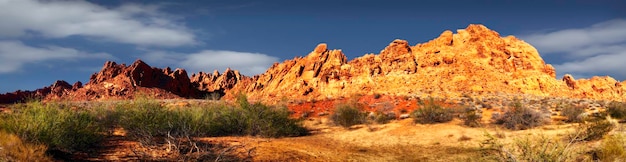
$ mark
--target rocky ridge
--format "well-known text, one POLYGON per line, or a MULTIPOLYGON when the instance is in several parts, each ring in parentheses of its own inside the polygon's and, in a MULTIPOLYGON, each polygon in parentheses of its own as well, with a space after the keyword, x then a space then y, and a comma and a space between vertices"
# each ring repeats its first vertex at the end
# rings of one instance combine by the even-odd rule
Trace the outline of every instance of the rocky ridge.
POLYGON ((65 81, 61 80, 58 80, 49 86, 34 90, 35 91, 18 91, 2 94, 0 94, 0 104, 7 104, 11 103, 22 102, 31 99, 57 99, 67 95, 72 92, 78 89, 82 88, 82 83, 79 81, 71 85, 65 81))
MULTIPOLYGON (((380 95, 422 97, 453 98, 461 96, 490 97, 518 95, 545 97, 563 97, 600 100, 626 101, 626 88, 623 83, 607 76, 576 80, 570 75, 566 75, 561 79, 556 79, 555 69, 549 64, 545 63, 536 49, 529 44, 513 36, 502 37, 498 33, 483 26, 471 24, 466 28, 455 31, 444 31, 439 37, 427 42, 411 46, 407 41, 398 39, 393 41, 378 54, 369 54, 349 60, 341 50, 329 49, 327 44, 318 44, 309 55, 273 64, 266 72, 253 77, 242 76, 237 70, 226 69, 224 73, 215 72, 209 73, 200 72, 189 77, 184 69, 154 68, 139 60, 128 66, 107 61, 101 71, 93 75, 88 83, 81 88, 80 84, 70 88, 59 83, 57 90, 41 91, 37 95, 50 99, 94 100, 131 98, 138 92, 153 94, 156 98, 203 98, 214 92, 232 99, 235 93, 243 92, 253 99, 270 102, 287 99, 294 100, 318 100, 344 98, 356 95, 380 95)), ((17 101, 16 96, 27 96, 22 91, 0 95, 2 101, 17 101)))
POLYGON ((555 69, 551 65, 544 62, 536 49, 529 44, 513 36, 502 37, 496 32, 489 29, 482 25, 470 25, 465 29, 460 29, 455 33, 446 30, 438 37, 428 42, 411 46, 405 40, 394 40, 378 54, 370 54, 347 61, 341 50, 328 50, 326 44, 319 44, 308 56, 295 58, 272 66, 249 85, 238 84, 233 90, 246 92, 250 97, 266 100, 275 100, 297 96, 302 99, 324 99, 348 97, 354 94, 379 94, 401 96, 427 96, 445 98, 456 97, 464 95, 481 96, 498 96, 504 94, 521 94, 547 97, 551 96, 625 101, 625 88, 621 82, 609 77, 594 77, 590 79, 575 80, 569 75, 557 81, 555 69))

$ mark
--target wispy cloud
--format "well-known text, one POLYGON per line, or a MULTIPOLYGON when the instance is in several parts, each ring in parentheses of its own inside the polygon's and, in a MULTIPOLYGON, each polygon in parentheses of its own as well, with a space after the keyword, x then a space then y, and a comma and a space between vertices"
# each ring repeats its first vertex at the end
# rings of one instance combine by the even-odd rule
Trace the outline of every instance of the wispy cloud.
POLYGON ((6 73, 10 73, 18 71, 26 64, 39 63, 44 61, 57 60, 66 61, 70 61, 80 59, 110 59, 115 58, 111 55, 106 53, 90 53, 84 52, 74 49, 55 46, 51 46, 35 47, 27 45, 19 41, 0 41, 0 74, 6 73))
POLYGON ((150 51, 143 56, 148 63, 152 62, 157 64, 171 66, 182 67, 191 72, 208 71, 218 70, 221 71, 227 68, 230 68, 235 70, 239 70, 242 74, 250 76, 265 72, 272 64, 279 61, 279 58, 265 54, 257 53, 243 52, 220 50, 204 50, 199 52, 188 54, 159 51, 150 51))
POLYGON ((185 27, 183 23, 175 21, 173 17, 163 13, 159 12, 159 5, 153 5, 127 4, 114 8, 108 8, 85 1, 79 0, 48 0, 44 1, 34 0, 0 0, 0 37, 7 37, 42 36, 48 38, 64 38, 72 36, 81 36, 114 42, 145 46, 166 46, 170 47, 188 45, 192 45, 198 43, 193 33, 185 27))
POLYGON ((560 75, 568 73, 572 74, 576 77, 587 77, 597 75, 609 75, 621 80, 626 79, 626 47, 626 19, 616 19, 602 22, 583 28, 565 29, 551 32, 537 33, 525 36, 521 36, 521 38, 535 46, 542 55, 554 55, 559 54, 559 58, 566 61, 554 66, 560 75))

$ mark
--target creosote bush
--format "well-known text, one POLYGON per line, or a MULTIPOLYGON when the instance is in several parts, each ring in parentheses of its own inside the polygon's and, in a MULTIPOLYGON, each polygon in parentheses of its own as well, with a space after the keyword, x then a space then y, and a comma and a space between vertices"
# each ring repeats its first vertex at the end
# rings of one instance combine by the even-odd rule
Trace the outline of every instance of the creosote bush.
POLYGON ((452 120, 454 116, 454 112, 453 110, 448 108, 444 108, 434 102, 434 98, 433 100, 432 97, 428 103, 421 103, 423 102, 417 103, 422 106, 422 107, 412 112, 411 115, 416 123, 424 124, 441 123, 447 122, 452 120))
POLYGON ((362 124, 366 122, 366 114, 354 105, 346 104, 339 104, 335 109, 334 113, 330 115, 330 119, 334 124, 345 127, 348 127, 359 124, 362 124))
POLYGON ((82 150, 87 149, 99 143, 105 137, 107 126, 97 118, 95 114, 91 112, 83 110, 71 110, 67 105, 51 103, 45 104, 38 101, 34 101, 14 107, 15 112, 11 114, 3 114, 0 120, 0 129, 17 135, 21 138, 29 142, 45 144, 51 149, 67 151, 82 150))
POLYGON ((583 124, 578 127, 574 133, 570 135, 570 139, 574 140, 575 141, 592 141, 601 139, 616 127, 613 123, 608 120, 596 120, 588 123, 583 124))
POLYGON ((516 101, 507 109, 505 111, 502 115, 495 119, 495 124, 500 124, 509 129, 516 130, 523 130, 539 126, 545 124, 547 119, 544 118, 538 111, 525 107, 518 101, 516 101))
POLYGON ((462 113, 461 118, 464 122, 464 125, 471 127, 479 127, 483 124, 481 123, 482 117, 482 112, 481 110, 477 108, 467 107, 468 108, 464 108, 462 113))
POLYGON ((571 122, 576 123, 584 121, 581 115, 581 114, 585 112, 585 107, 581 106, 575 106, 571 105, 573 106, 568 106, 564 107, 561 113, 561 115, 566 117, 566 122, 571 122))
POLYGON ((150 142, 152 137, 161 137, 168 136, 181 137, 243 135, 249 135, 267 137, 301 136, 308 134, 308 130, 301 126, 300 121, 289 117, 289 111, 285 108, 277 108, 264 105, 259 103, 251 104, 247 101, 246 96, 242 95, 237 98, 237 106, 216 105, 209 107, 197 107, 174 109, 169 109, 154 100, 148 99, 138 99, 130 103, 121 104, 118 110, 121 114, 120 119, 120 126, 127 130, 130 135, 140 140, 145 140, 146 143, 150 142))
POLYGON ((618 119, 626 119, 626 103, 620 102, 611 102, 608 106, 606 110, 607 113, 612 117, 618 119))

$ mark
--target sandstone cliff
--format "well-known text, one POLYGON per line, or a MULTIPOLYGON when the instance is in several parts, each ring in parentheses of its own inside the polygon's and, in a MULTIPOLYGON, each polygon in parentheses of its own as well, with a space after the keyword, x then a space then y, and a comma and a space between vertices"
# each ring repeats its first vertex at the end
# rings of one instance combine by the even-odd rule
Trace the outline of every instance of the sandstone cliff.
POLYGON ((548 96, 569 97, 623 101, 626 97, 623 84, 609 77, 595 77, 591 79, 575 80, 570 76, 560 80, 555 79, 555 70, 551 65, 544 62, 536 49, 529 44, 513 36, 502 37, 496 32, 489 29, 482 25, 470 25, 465 29, 461 29, 454 33, 446 30, 437 38, 425 43, 411 46, 405 40, 394 40, 378 54, 370 54, 348 61, 341 50, 328 50, 326 44, 321 44, 305 57, 297 57, 272 66, 264 73, 255 78, 251 84, 238 84, 233 90, 246 92, 250 97, 265 100, 274 100, 286 98, 319 99, 346 97, 356 94, 383 94, 401 96, 419 96, 452 97, 468 94, 475 96, 495 96, 505 94, 522 94, 540 96, 548 96))

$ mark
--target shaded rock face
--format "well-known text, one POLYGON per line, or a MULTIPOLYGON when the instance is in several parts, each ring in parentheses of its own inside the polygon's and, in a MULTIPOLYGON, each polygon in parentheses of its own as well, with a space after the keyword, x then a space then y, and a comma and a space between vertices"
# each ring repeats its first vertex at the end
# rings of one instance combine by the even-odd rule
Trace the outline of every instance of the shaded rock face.
POLYGON ((540 96, 550 96, 616 100, 625 100, 623 84, 609 77, 597 77, 587 80, 575 80, 571 78, 557 80, 555 69, 551 65, 544 62, 536 49, 529 44, 513 36, 502 37, 496 32, 489 29, 482 25, 470 25, 466 28, 457 30, 455 34, 451 31, 445 31, 438 37, 428 42, 411 46, 405 40, 394 40, 378 54, 369 54, 348 61, 341 50, 329 50, 327 44, 320 44, 305 57, 297 57, 272 66, 265 73, 253 78, 250 84, 237 84, 232 90, 245 92, 252 98, 271 100, 279 100, 284 98, 297 99, 320 99, 346 97, 356 94, 383 94, 403 96, 407 95, 445 97, 452 97, 470 94, 477 96, 496 96, 502 94, 524 94, 540 96))
POLYGON ((138 60, 129 66, 122 64, 118 64, 114 62, 106 62, 100 72, 92 75, 89 82, 70 96, 83 100, 112 99, 116 99, 133 98, 138 92, 147 94, 159 98, 198 98, 200 93, 191 83, 186 71, 183 69, 176 69, 172 71, 169 67, 164 69, 156 68, 150 66, 141 60, 138 60))

